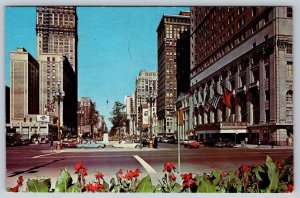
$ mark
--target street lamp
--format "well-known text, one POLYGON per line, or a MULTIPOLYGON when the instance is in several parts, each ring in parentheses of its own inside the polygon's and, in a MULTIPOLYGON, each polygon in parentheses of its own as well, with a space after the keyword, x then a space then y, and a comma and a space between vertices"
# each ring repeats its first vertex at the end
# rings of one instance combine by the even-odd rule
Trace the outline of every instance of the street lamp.
POLYGON ((58 119, 57 123, 58 127, 58 141, 56 147, 57 150, 60 150, 62 148, 61 141, 60 124, 60 102, 64 100, 63 99, 65 95, 64 91, 61 91, 60 88, 60 82, 56 83, 58 84, 58 89, 53 91, 53 97, 54 101, 57 101, 58 113, 58 119))
POLYGON ((133 133, 133 137, 135 134, 135 130, 134 125, 135 127, 134 123, 135 125, 135 119, 136 113, 134 112, 130 114, 132 119, 132 125, 133 133))
POLYGON ((146 98, 148 103, 150 104, 150 135, 149 148, 153 148, 153 144, 152 131, 152 104, 154 104, 156 98, 154 94, 148 94, 146 98))
POLYGON ((82 115, 84 115, 84 111, 82 109, 82 105, 80 105, 80 109, 77 113, 79 114, 80 118, 80 128, 78 133, 79 143, 83 142, 82 141, 82 129, 81 131, 82 123, 82 115))

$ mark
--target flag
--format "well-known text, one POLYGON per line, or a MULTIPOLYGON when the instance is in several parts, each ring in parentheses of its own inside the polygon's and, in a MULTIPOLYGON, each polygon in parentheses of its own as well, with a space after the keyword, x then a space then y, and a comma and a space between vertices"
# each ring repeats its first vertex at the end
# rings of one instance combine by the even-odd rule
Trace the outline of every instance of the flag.
POLYGON ((204 111, 208 111, 211 107, 212 102, 212 98, 211 98, 207 96, 205 101, 204 104, 203 108, 206 110, 204 111))
POLYGON ((180 109, 179 112, 179 125, 182 126, 183 126, 183 109, 180 109))
POLYGON ((108 105, 108 98, 106 102, 108 105))
POLYGON ((222 103, 227 107, 231 107, 231 98, 232 94, 231 91, 227 90, 226 91, 223 95, 222 98, 222 103))
POLYGON ((211 105, 214 109, 216 109, 218 104, 221 97, 221 96, 218 92, 216 95, 215 94, 212 100, 211 105))

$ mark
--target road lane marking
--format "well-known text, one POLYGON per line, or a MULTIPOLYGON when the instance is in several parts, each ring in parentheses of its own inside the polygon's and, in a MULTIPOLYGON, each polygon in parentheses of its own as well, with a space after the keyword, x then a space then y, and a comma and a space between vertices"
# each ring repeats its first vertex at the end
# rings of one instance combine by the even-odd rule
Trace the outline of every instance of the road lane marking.
POLYGON ((50 155, 57 154, 55 153, 47 153, 49 154, 45 154, 32 157, 33 158, 37 158, 50 155))
POLYGON ((136 160, 140 162, 140 163, 145 169, 148 173, 156 173, 156 171, 146 162, 140 157, 137 155, 133 155, 133 156, 136 160))

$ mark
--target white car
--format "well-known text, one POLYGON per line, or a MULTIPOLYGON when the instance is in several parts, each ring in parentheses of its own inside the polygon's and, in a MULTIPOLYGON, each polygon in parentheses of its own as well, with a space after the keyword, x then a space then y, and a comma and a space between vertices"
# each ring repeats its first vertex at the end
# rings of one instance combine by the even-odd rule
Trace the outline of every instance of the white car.
POLYGON ((133 143, 130 141, 123 141, 119 143, 114 143, 112 146, 116 148, 136 148, 140 147, 140 144, 138 143, 133 143))
POLYGON ((89 143, 81 144, 77 144, 77 148, 105 148, 106 145, 102 143, 97 143, 93 140, 92 139, 89 143))

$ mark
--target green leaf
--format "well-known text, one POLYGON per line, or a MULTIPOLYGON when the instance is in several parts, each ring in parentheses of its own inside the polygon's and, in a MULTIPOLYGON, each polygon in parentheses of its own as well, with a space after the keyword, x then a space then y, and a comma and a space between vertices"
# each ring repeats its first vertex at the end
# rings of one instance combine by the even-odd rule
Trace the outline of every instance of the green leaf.
MULTIPOLYGON (((161 184, 157 184, 154 188, 154 192, 161 192, 159 193, 163 192, 162 189, 162 185, 161 184)), ((159 183, 161 183, 160 180, 159 183)))
POLYGON ((57 180, 55 187, 55 191, 58 192, 67 192, 67 190, 72 184, 72 179, 69 173, 64 169, 65 170, 62 170, 57 180))
POLYGON ((174 192, 178 193, 182 191, 181 186, 180 184, 176 183, 175 183, 172 188, 172 192, 174 192))
POLYGON ((104 191, 102 192, 109 192, 109 185, 104 179, 103 181, 104 187, 104 191))
POLYGON ((262 181, 262 177, 261 179, 259 172, 264 173, 265 172, 261 166, 258 166, 251 171, 254 172, 256 176, 256 178, 259 180, 257 181, 262 181))
POLYGON ((48 192, 50 191, 51 183, 50 178, 46 179, 38 179, 40 180, 34 179, 30 180, 30 178, 27 182, 27 187, 26 191, 29 192, 48 192))
POLYGON ((270 156, 267 156, 266 160, 266 164, 268 168, 268 175, 270 182, 270 184, 267 189, 267 192, 272 192, 276 190, 278 186, 279 182, 279 178, 276 168, 276 164, 275 164, 270 156))
POLYGON ((200 182, 198 186, 197 192, 204 192, 211 193, 216 192, 216 186, 213 184, 211 182, 208 178, 208 177, 203 175, 203 176, 200 177, 200 182))
POLYGON ((72 185, 67 189, 66 193, 67 192, 82 192, 82 187, 81 187, 76 183, 72 185))
POLYGON ((217 169, 215 170, 213 170, 212 175, 216 178, 213 180, 213 184, 215 185, 219 184, 221 177, 220 178, 221 170, 217 169))
POLYGON ((151 179, 149 175, 145 176, 147 177, 142 178, 142 179, 138 184, 136 189, 135 192, 154 192, 154 189, 152 184, 151 179))

